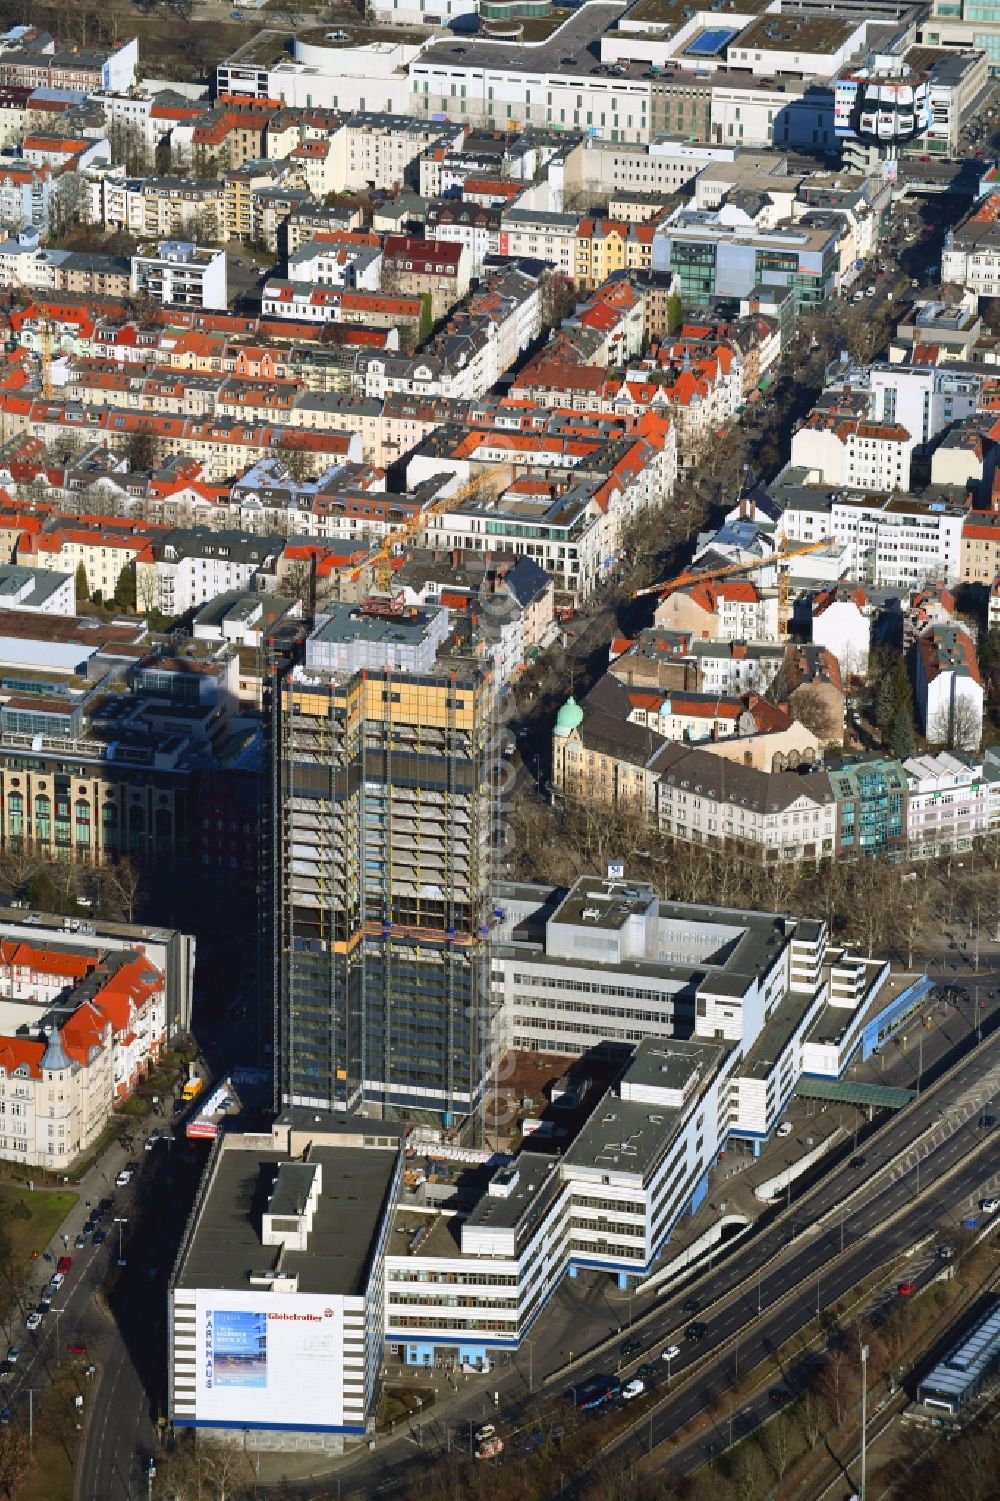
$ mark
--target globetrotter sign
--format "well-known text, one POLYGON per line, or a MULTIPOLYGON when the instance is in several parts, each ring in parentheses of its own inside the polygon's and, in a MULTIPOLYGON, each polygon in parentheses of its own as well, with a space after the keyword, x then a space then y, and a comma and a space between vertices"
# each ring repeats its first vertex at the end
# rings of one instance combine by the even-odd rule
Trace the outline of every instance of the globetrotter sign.
POLYGON ((198 1354, 196 1380, 196 1422, 334 1428, 343 1426, 343 1314, 341 1304, 329 1295, 220 1291, 200 1291, 197 1296, 198 1354))

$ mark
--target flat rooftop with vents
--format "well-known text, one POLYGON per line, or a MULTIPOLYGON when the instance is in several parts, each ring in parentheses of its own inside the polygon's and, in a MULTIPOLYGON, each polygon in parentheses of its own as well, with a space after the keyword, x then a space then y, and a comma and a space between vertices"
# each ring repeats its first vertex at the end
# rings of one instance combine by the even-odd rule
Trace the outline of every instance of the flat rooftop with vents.
POLYGON ((390 1210, 398 1163, 396 1149, 313 1143, 305 1160, 290 1158, 286 1149, 262 1145, 271 1138, 235 1133, 223 1136, 196 1223, 181 1254, 175 1284, 180 1289, 247 1290, 280 1263, 281 1276, 295 1279, 296 1291, 361 1296, 367 1284, 369 1263, 381 1219, 390 1210), (265 1235, 265 1222, 300 1220, 308 1220, 299 1238, 302 1250, 265 1235))

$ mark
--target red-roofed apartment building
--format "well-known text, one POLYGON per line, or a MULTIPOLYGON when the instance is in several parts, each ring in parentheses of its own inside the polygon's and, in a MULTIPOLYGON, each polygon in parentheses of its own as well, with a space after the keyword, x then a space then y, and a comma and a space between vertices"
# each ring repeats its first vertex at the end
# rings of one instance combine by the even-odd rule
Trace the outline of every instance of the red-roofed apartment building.
POLYGON ((453 242, 423 240, 409 235, 387 235, 383 251, 383 291, 397 292, 404 295, 429 296, 432 319, 436 322, 469 292, 471 272, 471 253, 468 245, 453 242))
POLYGON ((915 657, 915 695, 918 715, 928 742, 933 745, 947 745, 950 749, 973 750, 979 747, 982 736, 984 692, 982 678, 972 637, 963 626, 956 624, 930 626, 918 639, 915 657))
POLYGON ((125 1101, 159 1057, 167 1038, 165 975, 140 951, 71 950, 49 946, 41 934, 37 942, 0 941, 0 1159, 63 1171, 93 1144, 107 1125, 114 1107, 125 1101))
POLYGON ((777 594, 775 590, 762 590, 750 580, 730 580, 695 582, 670 594, 657 605, 654 624, 667 629, 690 632, 695 639, 753 640, 778 640, 777 594))
POLYGON ((910 470, 914 439, 908 430, 899 424, 862 420, 814 409, 791 439, 791 463, 806 469, 821 482, 876 491, 908 490, 910 482, 910 470))

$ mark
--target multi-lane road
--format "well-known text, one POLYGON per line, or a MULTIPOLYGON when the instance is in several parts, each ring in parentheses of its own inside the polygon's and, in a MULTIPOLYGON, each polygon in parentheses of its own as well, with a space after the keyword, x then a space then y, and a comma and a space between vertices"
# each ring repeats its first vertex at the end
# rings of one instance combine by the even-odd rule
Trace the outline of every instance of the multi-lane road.
MULTIPOLYGON (((738 1255, 723 1260, 636 1320, 629 1333, 642 1341, 643 1352, 622 1365, 618 1339, 565 1368, 546 1341, 536 1338, 532 1353, 534 1395, 528 1396, 528 1358, 521 1356, 513 1371, 491 1376, 490 1386, 499 1392, 501 1421, 514 1425, 538 1416, 541 1386, 557 1402, 568 1387, 620 1367, 626 1376, 670 1342, 682 1347, 671 1374, 676 1391, 643 1416, 641 1431, 623 1447, 644 1452, 701 1412, 733 1383, 738 1365, 745 1370, 778 1347, 865 1276, 934 1230, 945 1236, 975 1209, 1000 1169, 999 1137, 982 1127, 985 1108, 1000 1091, 1000 1039, 991 1037, 873 1136, 862 1148, 863 1163, 842 1162, 756 1234, 741 1241, 738 1255), (692 1296, 699 1300, 698 1319, 707 1325, 706 1338, 694 1344, 683 1337, 692 1316, 682 1306, 692 1296)), ((404 1436, 380 1441, 375 1451, 349 1460, 337 1469, 343 1494, 406 1495, 414 1482, 413 1470, 432 1461, 404 1436)), ((479 1390, 448 1405, 447 1423, 451 1428, 482 1415, 479 1390)), ((691 1464, 704 1462, 704 1453, 691 1455, 691 1464)))

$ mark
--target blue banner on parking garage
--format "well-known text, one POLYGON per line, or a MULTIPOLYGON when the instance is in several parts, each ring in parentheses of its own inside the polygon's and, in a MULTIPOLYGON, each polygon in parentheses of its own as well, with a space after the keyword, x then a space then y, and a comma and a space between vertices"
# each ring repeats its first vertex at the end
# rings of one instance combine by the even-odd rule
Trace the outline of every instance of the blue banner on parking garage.
POLYGON ((866 1060, 877 1052, 883 1041, 896 1030, 921 1004, 934 987, 934 982, 925 975, 920 977, 897 996, 865 1026, 862 1036, 862 1060, 866 1060))

